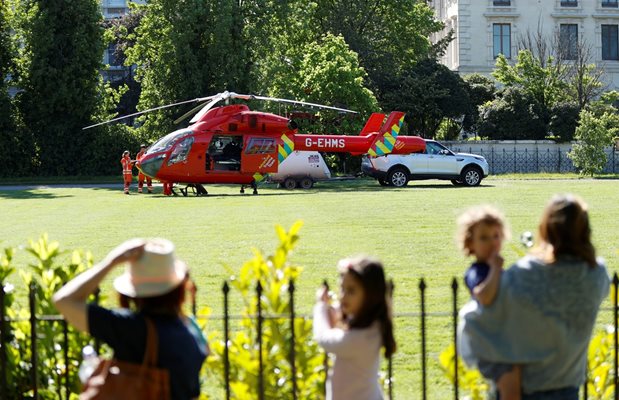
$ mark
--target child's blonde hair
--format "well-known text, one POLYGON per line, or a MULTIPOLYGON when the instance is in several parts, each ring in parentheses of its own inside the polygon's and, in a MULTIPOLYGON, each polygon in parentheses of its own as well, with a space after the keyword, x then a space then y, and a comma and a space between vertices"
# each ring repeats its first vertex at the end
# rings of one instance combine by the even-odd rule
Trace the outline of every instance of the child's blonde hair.
POLYGON ((458 217, 457 222, 457 226, 456 241, 461 251, 466 255, 471 255, 470 244, 473 234, 474 228, 480 224, 484 224, 492 226, 499 226, 502 231, 503 239, 509 239, 510 232, 504 216, 500 211, 494 207, 489 205, 480 205, 469 208, 458 217))

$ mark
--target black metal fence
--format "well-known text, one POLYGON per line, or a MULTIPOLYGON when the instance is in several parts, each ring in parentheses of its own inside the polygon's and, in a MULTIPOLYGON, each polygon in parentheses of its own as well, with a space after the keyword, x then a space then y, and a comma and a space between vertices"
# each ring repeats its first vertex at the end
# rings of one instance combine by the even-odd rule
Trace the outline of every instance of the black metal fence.
MULTIPOLYGON (((63 341, 62 345, 65 369, 64 381, 65 387, 65 398, 69 397, 69 376, 78 372, 68 367, 71 365, 68 354, 69 330, 66 321, 59 315, 36 315, 36 287, 33 282, 29 287, 30 335, 28 344, 31 350, 30 369, 31 384, 30 388, 23 388, 23 392, 30 391, 34 400, 39 398, 37 367, 39 363, 37 356, 37 323, 62 323, 63 341)), ((402 317, 420 318, 420 344, 421 384, 419 388, 420 395, 423 400, 428 398, 427 362, 428 356, 427 347, 428 333, 425 325, 428 317, 435 315, 427 312, 426 303, 426 292, 427 286, 424 279, 419 280, 419 311, 402 317)), ((7 374, 8 364, 6 351, 8 332, 7 325, 12 322, 5 314, 5 297, 4 284, 0 282, 0 399, 10 399, 7 386, 7 374)), ((229 352, 231 316, 229 310, 229 285, 225 281, 222 288, 223 298, 223 321, 224 351, 223 355, 224 387, 222 391, 226 400, 231 398, 229 352)), ((291 393, 283 394, 281 398, 298 399, 296 376, 295 331, 294 319, 307 317, 296 314, 294 299, 295 285, 292 281, 287 292, 290 297, 289 313, 283 317, 289 319, 291 334, 291 344, 288 356, 291 368, 291 393)), ((258 343, 259 367, 258 385, 255 389, 259 399, 263 400, 265 391, 264 384, 265 367, 262 358, 262 350, 263 320, 273 318, 281 319, 282 316, 262 315, 261 301, 257 301, 257 314, 254 316, 257 320, 256 338, 258 343)), ((612 302, 613 324, 613 356, 612 381, 617 388, 619 362, 617 349, 619 349, 618 326, 618 294, 619 278, 615 272, 612 281, 614 291, 612 302)), ((451 286, 452 297, 451 310, 439 314, 451 316, 452 324, 452 340, 457 352, 458 297, 459 283, 454 277, 451 286)), ((393 400, 393 365, 390 359, 387 366, 388 397, 393 400)), ((453 386, 453 398, 457 400, 459 396, 458 373, 458 361, 456 357, 455 378, 453 386)), ((256 288, 256 298, 260 299, 262 295, 262 288, 259 284, 256 288)), ((584 400, 588 398, 586 383, 582 388, 584 400)), ((613 399, 619 399, 619 391, 615 390, 613 399)), ((195 316, 196 303, 191 306, 195 316)), ((325 361, 325 375, 328 371, 328 365, 325 361)))
MULTIPOLYGON (((578 172, 571 160, 567 155, 571 148, 559 147, 542 149, 535 147, 531 149, 513 146, 514 147, 501 146, 500 148, 468 145, 454 143, 450 147, 453 151, 471 153, 477 154, 485 157, 489 164, 491 174, 520 173, 536 173, 540 172, 551 173, 555 173, 578 172)), ((608 159, 602 173, 619 173, 619 153, 611 147, 604 150, 608 159)))

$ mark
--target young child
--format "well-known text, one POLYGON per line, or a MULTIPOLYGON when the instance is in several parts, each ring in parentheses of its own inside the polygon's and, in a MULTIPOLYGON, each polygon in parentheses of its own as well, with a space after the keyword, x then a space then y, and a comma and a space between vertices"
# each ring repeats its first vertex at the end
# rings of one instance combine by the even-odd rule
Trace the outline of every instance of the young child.
POLYGON ((340 260, 338 267, 340 275, 340 283, 339 310, 329 304, 329 293, 326 285, 319 290, 317 302, 314 308, 314 319, 313 328, 314 338, 325 351, 335 355, 335 360, 327 380, 327 400, 354 399, 382 399, 383 395, 378 380, 380 361, 380 350, 383 346, 385 357, 390 358, 396 348, 393 332, 393 325, 390 307, 390 292, 387 288, 382 263, 374 258, 361 256, 340 260))
MULTIPOLYGON (((510 236, 504 216, 496 209, 490 206, 479 206, 468 209, 457 220, 458 231, 457 236, 458 245, 466 256, 474 256, 475 260, 464 274, 464 281, 474 299, 484 306, 490 306, 494 301, 497 295, 503 266, 503 259, 500 254, 503 240, 510 236)), ((479 370, 485 377, 494 381, 501 400, 517 400, 521 398, 520 380, 521 370, 519 366, 481 361, 478 365, 479 370)))

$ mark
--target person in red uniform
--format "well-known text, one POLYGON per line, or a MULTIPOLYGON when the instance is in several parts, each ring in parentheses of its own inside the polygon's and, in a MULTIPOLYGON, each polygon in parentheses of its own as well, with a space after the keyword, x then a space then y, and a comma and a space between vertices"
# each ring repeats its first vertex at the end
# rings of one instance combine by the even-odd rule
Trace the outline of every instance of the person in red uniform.
POLYGON ((133 178, 132 171, 132 166, 135 161, 131 160, 130 154, 131 153, 127 150, 123 152, 123 155, 120 161, 123 169, 124 187, 124 193, 129 195, 129 189, 133 178))
MULTIPOLYGON (((140 171, 139 170, 138 181, 138 193, 142 193, 143 191, 144 180, 146 180, 148 193, 152 193, 153 189, 152 183, 152 179, 150 177, 146 176, 140 171)), ((142 144, 139 151, 136 156, 136 161, 140 161, 143 156, 146 152, 146 145, 142 144)))

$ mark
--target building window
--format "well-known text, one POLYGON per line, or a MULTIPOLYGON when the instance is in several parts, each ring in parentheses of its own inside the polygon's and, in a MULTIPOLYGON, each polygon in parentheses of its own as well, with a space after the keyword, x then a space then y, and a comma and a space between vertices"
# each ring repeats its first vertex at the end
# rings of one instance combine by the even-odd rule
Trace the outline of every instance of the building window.
POLYGON ((577 57, 578 35, 578 24, 560 24, 559 50, 561 54, 561 58, 565 60, 575 60, 577 57))
POLYGON ((576 0, 561 0, 561 6, 564 7, 577 7, 578 5, 578 1, 576 0))
POLYGON ((503 54, 507 59, 511 58, 511 24, 493 24, 493 57, 496 58, 499 54, 503 54))
POLYGON ((122 66, 122 58, 118 52, 117 51, 116 44, 113 43, 108 46, 107 51, 107 62, 111 67, 115 67, 122 66))
POLYGON ((602 25, 602 60, 619 60, 619 44, 618 29, 618 25, 602 25))
POLYGON ((493 5, 496 6, 510 6, 511 4, 511 0, 493 0, 493 5))
POLYGON ((601 6, 604 7, 613 8, 617 8, 618 6, 618 0, 602 0, 601 6))

